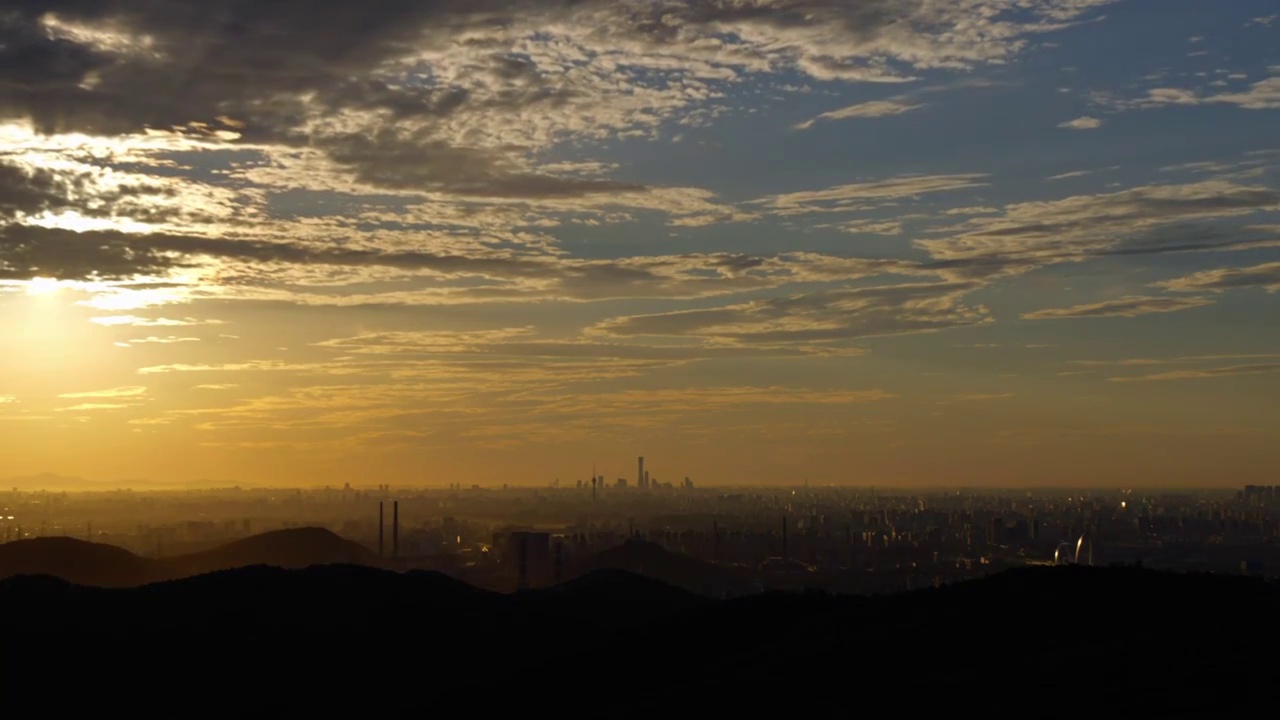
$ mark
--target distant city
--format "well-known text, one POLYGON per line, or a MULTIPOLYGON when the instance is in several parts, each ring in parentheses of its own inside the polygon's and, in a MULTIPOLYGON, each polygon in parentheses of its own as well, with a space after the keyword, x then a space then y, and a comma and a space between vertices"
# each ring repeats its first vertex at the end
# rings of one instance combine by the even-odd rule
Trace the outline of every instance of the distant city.
POLYGON ((7 542, 38 537, 66 536, 119 546, 150 558, 190 553, 265 531, 303 527, 322 527, 376 551, 387 568, 437 570, 478 586, 505 591, 553 584, 594 567, 612 566, 647 574, 707 595, 734 596, 774 589, 823 589, 836 592, 885 593, 956 582, 1020 565, 1077 564, 1138 564, 1158 569, 1272 576, 1280 574, 1280 493, 1275 486, 1250 486, 1237 490, 922 490, 804 485, 768 488, 698 488, 690 477, 660 483, 640 457, 635 477, 610 480, 600 474, 539 488, 453 484, 441 489, 379 486, 306 489, 229 488, 187 491, 116 490, 88 493, 14 490, 0 494, 0 538, 7 542))

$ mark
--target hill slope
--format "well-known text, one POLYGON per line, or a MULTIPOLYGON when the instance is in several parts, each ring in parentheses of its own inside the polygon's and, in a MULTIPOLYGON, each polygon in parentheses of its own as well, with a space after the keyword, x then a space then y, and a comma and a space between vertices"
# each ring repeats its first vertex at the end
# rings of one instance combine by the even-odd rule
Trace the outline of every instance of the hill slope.
POLYGON ((22 575, 48 575, 81 585, 108 587, 131 587, 162 579, 166 576, 153 560, 141 557, 119 547, 64 537, 50 537, 22 540, 0 544, 0 578, 22 575))
POLYGON ((909 713, 962 710, 1007 696, 1029 705, 1037 717, 1079 717, 1081 712, 1140 710, 1144 714, 1211 708, 1217 713, 1262 702, 1278 661, 1266 651, 1280 636, 1270 619, 1280 602, 1278 586, 1244 578, 1176 575, 1134 569, 1030 568, 967 583, 895 596, 855 597, 777 593, 724 601, 706 600, 623 573, 596 573, 554 589, 504 595, 481 591, 433 573, 395 573, 360 567, 330 566, 294 571, 253 567, 127 590, 87 589, 36 577, 0 581, 0 634, 43 639, 23 646, 61 658, 77 647, 128 647, 140 657, 165 658, 147 676, 173 691, 202 692, 204 678, 221 677, 231 652, 236 671, 234 684, 221 686, 220 700, 279 691, 282 677, 321 678, 341 669, 341 683, 288 695, 292 708, 368 708, 364 688, 380 685, 422 688, 380 700, 380 707, 424 711, 449 698, 480 703, 490 711, 531 708, 561 692, 610 715, 630 716, 702 705, 748 712, 783 706, 845 715, 888 706, 909 713))
POLYGON ((80 585, 113 588, 135 587, 150 583, 187 577, 234 568, 263 565, 288 569, 337 564, 376 567, 381 564, 377 554, 360 545, 321 528, 297 528, 263 533, 200 552, 157 559, 139 556, 119 547, 63 537, 39 538, 0 544, 0 579, 21 575, 47 575, 80 585))
POLYGON ((288 569, 297 569, 315 565, 339 564, 377 567, 380 563, 379 555, 359 544, 345 539, 324 528, 298 528, 267 532, 252 536, 204 551, 165 558, 161 561, 167 569, 166 577, 177 578, 254 565, 266 565, 288 569))

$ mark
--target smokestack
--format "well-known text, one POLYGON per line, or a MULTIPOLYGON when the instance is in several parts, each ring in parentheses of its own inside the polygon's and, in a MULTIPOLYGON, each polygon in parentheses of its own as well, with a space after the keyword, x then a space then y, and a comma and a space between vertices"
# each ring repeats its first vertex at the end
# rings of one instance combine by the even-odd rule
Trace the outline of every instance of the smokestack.
POLYGON ((564 542, 560 541, 555 544, 555 582, 559 585, 563 580, 564 558, 563 543, 564 542))
POLYGON ((718 527, 718 523, 713 521, 713 558, 714 562, 719 563, 720 561, 720 539, 718 527))
POLYGON ((378 553, 380 557, 384 557, 384 503, 380 501, 379 504, 378 542, 378 553))
POLYGON ((529 540, 528 536, 522 533, 519 537, 519 569, 518 588, 522 590, 528 589, 529 585, 528 570, 528 552, 529 540))
POLYGON ((782 520, 782 558, 785 565, 789 561, 788 552, 787 518, 784 516, 782 520))
POLYGON ((854 562, 854 552, 852 538, 852 526, 850 524, 846 526, 846 543, 848 555, 848 566, 853 568, 854 562))
POLYGON ((392 557, 398 557, 398 501, 393 501, 393 522, 392 545, 392 557))

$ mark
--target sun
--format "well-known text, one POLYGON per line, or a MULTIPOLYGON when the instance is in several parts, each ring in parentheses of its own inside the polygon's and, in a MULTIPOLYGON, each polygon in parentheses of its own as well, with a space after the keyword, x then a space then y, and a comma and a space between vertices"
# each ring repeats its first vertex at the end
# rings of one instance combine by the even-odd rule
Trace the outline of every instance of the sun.
POLYGON ((63 283, 57 279, 40 277, 35 277, 26 282, 26 291, 28 295, 39 296, 45 296, 54 294, 63 288, 63 283))
POLYGON ((64 283, 54 278, 38 277, 34 277, 26 282, 26 291, 28 295, 39 296, 45 296, 54 294, 58 292, 64 287, 64 283))

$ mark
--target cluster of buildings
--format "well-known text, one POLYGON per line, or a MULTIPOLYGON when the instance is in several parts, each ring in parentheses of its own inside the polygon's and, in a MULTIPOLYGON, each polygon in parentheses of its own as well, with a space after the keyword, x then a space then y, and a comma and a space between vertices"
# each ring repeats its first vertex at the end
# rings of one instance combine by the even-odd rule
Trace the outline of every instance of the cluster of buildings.
POLYGON ((1280 575, 1280 495, 1274 486, 1251 486, 1241 490, 910 490, 849 487, 697 488, 686 477, 679 490, 654 478, 639 457, 633 486, 621 480, 607 488, 601 476, 568 487, 488 488, 458 483, 445 488, 411 488, 233 489, 178 493, 10 493, 0 496, 0 537, 8 541, 42 535, 70 535, 118 545, 148 556, 188 552, 258 532, 289 527, 322 526, 379 552, 393 567, 438 569, 472 583, 502 589, 553 583, 600 562, 601 557, 646 573, 724 574, 740 586, 804 585, 851 591, 886 591, 950 582, 1017 565, 1074 562, 1097 564, 1138 563, 1162 569, 1280 575))
MULTIPOLYGON (((689 490, 695 489, 691 479, 686 476, 678 486, 669 482, 663 483, 652 477, 645 467, 645 459, 642 455, 637 460, 637 473, 633 484, 625 477, 617 477, 611 488, 617 490, 625 490, 632 487, 642 490, 655 490, 660 489, 669 490, 677 488, 689 490)), ((577 481, 577 488, 582 489, 589 486, 593 492, 593 496, 609 487, 605 476, 596 474, 594 467, 588 481, 577 481)))

